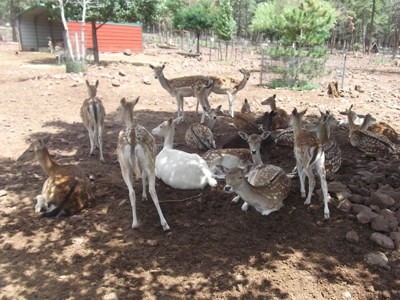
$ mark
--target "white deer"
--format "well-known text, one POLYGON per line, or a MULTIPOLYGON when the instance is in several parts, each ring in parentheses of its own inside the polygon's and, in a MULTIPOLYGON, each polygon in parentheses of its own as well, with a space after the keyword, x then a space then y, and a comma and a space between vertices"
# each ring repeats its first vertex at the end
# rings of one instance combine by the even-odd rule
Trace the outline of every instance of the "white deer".
POLYGON ((103 164, 105 162, 103 154, 103 134, 104 128, 105 110, 101 100, 96 96, 99 83, 98 79, 94 84, 90 84, 88 80, 86 80, 86 84, 88 89, 89 94, 89 98, 84 101, 82 107, 81 105, 80 113, 83 123, 88 132, 90 141, 90 151, 89 156, 93 155, 94 150, 95 146, 99 148, 100 152, 100 159, 103 164))
POLYGON ((124 123, 126 127, 120 131, 118 141, 117 153, 122 175, 125 182, 129 190, 129 196, 132 208, 132 213, 133 217, 132 228, 137 228, 139 227, 136 211, 136 199, 134 185, 133 172, 137 177, 141 176, 143 189, 142 199, 147 201, 146 184, 148 178, 149 192, 159 215, 161 225, 165 231, 170 229, 160 207, 158 198, 155 187, 155 168, 156 146, 154 137, 143 127, 137 124, 133 117, 133 110, 139 99, 138 96, 134 101, 129 102, 122 98, 120 102, 115 119, 116 121, 124 123))
POLYGON ((324 219, 330 219, 330 214, 328 204, 329 199, 328 188, 326 179, 325 160, 325 155, 322 144, 315 134, 305 131, 302 127, 302 118, 306 112, 306 109, 299 113, 296 108, 292 111, 291 120, 293 124, 294 140, 294 152, 296 159, 296 165, 300 180, 300 189, 302 198, 306 198, 305 183, 305 177, 308 176, 309 186, 308 194, 304 204, 309 205, 311 201, 312 194, 316 183, 315 181, 314 170, 315 169, 320 178, 322 193, 323 193, 324 209, 324 219))
POLYGON ((155 164, 156 168, 156 176, 169 186, 180 189, 203 189, 208 184, 211 186, 215 186, 217 182, 204 159, 197 155, 174 149, 173 148, 173 140, 175 132, 175 124, 180 120, 171 118, 163 122, 160 125, 153 129, 152 133, 157 136, 164 137, 164 144, 163 148, 157 156, 155 164))

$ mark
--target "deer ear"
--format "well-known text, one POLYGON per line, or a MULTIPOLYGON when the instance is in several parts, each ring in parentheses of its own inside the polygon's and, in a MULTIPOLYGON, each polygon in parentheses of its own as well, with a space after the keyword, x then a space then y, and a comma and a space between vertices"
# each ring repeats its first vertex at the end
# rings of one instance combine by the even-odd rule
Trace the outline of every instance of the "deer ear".
POLYGON ((216 109, 215 111, 217 112, 221 112, 222 105, 219 105, 216 109))
POLYGON ((90 84, 89 81, 86 79, 86 84, 89 88, 90 84))
POLYGON ((264 140, 268 138, 271 134, 271 132, 269 131, 265 131, 260 135, 262 139, 263 140, 264 140))
POLYGON ((121 105, 124 106, 126 105, 126 99, 124 96, 120 101, 121 105))
POLYGON ((96 80, 95 87, 96 85, 96 89, 97 88, 99 84, 99 80, 96 80))
POLYGON ((133 105, 136 105, 139 101, 140 96, 137 97, 137 98, 133 100, 133 105))
POLYGON ((254 166, 251 162, 250 164, 246 165, 246 167, 242 169, 244 174, 246 174, 252 170, 254 166))
POLYGON ((238 131, 239 136, 244 140, 247 141, 249 137, 248 134, 242 131, 238 131))
POLYGON ((298 112, 297 113, 297 108, 294 108, 293 112, 292 110, 292 115, 296 116, 298 112))
POLYGON ((156 68, 151 64, 149 64, 149 67, 154 70, 156 68))

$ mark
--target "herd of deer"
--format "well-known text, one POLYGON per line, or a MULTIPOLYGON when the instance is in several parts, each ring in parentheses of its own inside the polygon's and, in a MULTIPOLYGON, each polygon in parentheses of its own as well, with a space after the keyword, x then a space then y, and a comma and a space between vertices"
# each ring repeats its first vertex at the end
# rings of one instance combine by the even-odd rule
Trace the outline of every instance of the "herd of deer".
MULTIPOLYGON (((134 107, 139 102, 139 97, 130 102, 122 98, 114 119, 125 126, 119 133, 117 155, 123 179, 128 187, 133 219, 131 227, 136 229, 139 225, 136 213, 136 197, 134 187, 134 175, 142 180, 142 199, 147 200, 146 185, 157 209, 162 226, 165 231, 170 229, 160 207, 155 185, 156 177, 160 179, 166 184, 177 189, 203 189, 206 185, 217 186, 217 179, 225 179, 224 192, 237 194, 232 201, 237 203, 241 197, 244 202, 241 210, 246 210, 251 206, 263 215, 267 215, 281 208, 291 189, 291 179, 294 175, 286 174, 281 167, 270 164, 263 163, 260 153, 261 146, 271 135, 271 130, 283 129, 273 140, 279 146, 293 147, 296 160, 296 166, 292 173, 297 173, 300 180, 300 189, 301 197, 306 199, 304 204, 309 204, 316 184, 315 173, 319 176, 322 191, 324 206, 324 219, 330 219, 327 174, 337 172, 341 165, 342 155, 339 147, 335 140, 331 138, 331 126, 337 122, 333 115, 328 112, 322 114, 317 124, 305 125, 302 120, 307 110, 299 111, 295 108, 290 116, 282 109, 276 107, 276 94, 263 101, 262 105, 269 105, 271 110, 259 118, 253 117, 249 103, 245 99, 241 112, 234 114, 233 108, 235 93, 244 88, 250 76, 249 70, 241 69, 243 76, 241 81, 226 77, 206 76, 190 76, 171 79, 166 79, 163 73, 165 65, 159 66, 150 65, 163 88, 176 98, 178 117, 166 120, 150 132, 136 121, 133 114, 134 107), (228 95, 229 116, 238 130, 238 139, 246 142, 247 147, 241 147, 236 137, 221 149, 217 149, 212 132, 218 113, 221 113, 221 106, 212 110, 207 98, 211 92, 228 95), (190 148, 208 150, 202 156, 172 148, 176 125, 184 121, 184 97, 195 96, 203 111, 200 122, 191 124, 185 135, 186 143, 190 148), (164 144, 162 149, 158 154, 154 136, 164 137, 164 144), (305 186, 306 176, 308 180, 308 195, 305 186)), ((35 140, 32 144, 38 161, 48 176, 40 195, 36 197, 37 201, 35 211, 46 217, 75 214, 87 206, 93 197, 90 191, 88 177, 75 165, 60 165, 54 161, 43 142, 35 140), (57 207, 50 207, 53 202, 57 207)), ((357 114, 353 111, 352 106, 341 114, 347 115, 350 144, 368 154, 393 154, 397 152, 396 145, 398 138, 397 132, 386 123, 376 123, 369 114, 364 117, 362 125, 356 124, 357 114)), ((89 96, 83 103, 80 112, 83 123, 89 133, 91 156, 97 146, 99 150, 101 163, 105 162, 103 154, 102 139, 104 128, 105 110, 101 100, 96 96, 99 80, 92 84, 86 79, 89 96)))

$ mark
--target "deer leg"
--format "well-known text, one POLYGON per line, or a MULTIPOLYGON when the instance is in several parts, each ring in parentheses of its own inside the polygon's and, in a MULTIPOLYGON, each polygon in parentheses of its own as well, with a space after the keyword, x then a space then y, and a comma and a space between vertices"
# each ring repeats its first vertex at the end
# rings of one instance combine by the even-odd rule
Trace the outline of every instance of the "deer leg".
POLYGON ((320 178, 322 193, 323 193, 324 211, 324 219, 329 219, 330 217, 330 213, 328 205, 329 199, 330 197, 328 191, 328 187, 326 179, 326 173, 324 164, 319 164, 321 165, 317 165, 317 172, 320 178))
POLYGON ((178 96, 176 97, 177 99, 177 106, 178 114, 178 118, 181 118, 179 122, 180 123, 184 122, 184 100, 182 96, 178 96))
POLYGON ((101 126, 99 126, 98 131, 98 137, 97 135, 99 149, 100 151, 100 159, 102 163, 106 163, 105 162, 103 154, 103 138, 102 140, 103 132, 103 127, 101 126))
POLYGON ((261 213, 263 216, 267 216, 271 213, 280 209, 276 208, 273 208, 275 209, 268 209, 261 212, 261 213))
POLYGON ((138 223, 136 211, 136 198, 134 188, 133 174, 132 169, 129 163, 126 160, 122 162, 120 161, 121 172, 124 180, 128 188, 129 192, 129 196, 131 204, 132 210, 132 215, 133 219, 132 224, 132 228, 138 228, 138 223))
POLYGON ((232 93, 228 92, 227 91, 228 98, 229 110, 229 115, 230 113, 231 117, 234 117, 234 112, 233 108, 234 96, 232 93))
MULTIPOLYGON (((154 171, 152 172, 148 172, 149 184, 149 192, 159 215, 160 221, 164 231, 166 231, 170 230, 170 228, 166 220, 163 215, 162 211, 160 207, 158 197, 155 188, 155 176, 154 171)), ((145 189, 145 187, 142 188, 145 189)))
POLYGON ((95 146, 95 144, 94 137, 95 133, 92 126, 90 124, 87 129, 88 131, 90 143, 90 149, 89 156, 93 155, 94 150, 95 146))
POLYGON ((311 201, 312 194, 315 187, 315 177, 313 172, 313 168, 311 167, 309 167, 305 169, 305 173, 306 172, 308 178, 309 188, 308 194, 305 202, 304 203, 304 204, 309 205, 311 201))
POLYGON ((304 168, 299 164, 298 163, 297 168, 300 181, 300 187, 301 197, 304 198, 306 197, 305 186, 305 178, 306 174, 304 168))
POLYGON ((242 211, 247 211, 248 210, 250 205, 246 202, 245 201, 241 208, 242 211))
POLYGON ((234 197, 231 201, 232 203, 236 203, 240 200, 240 196, 238 195, 234 197))
POLYGON ((143 201, 147 201, 148 197, 147 199, 146 186, 147 181, 146 178, 147 174, 146 170, 142 170, 142 185, 143 189, 142 194, 142 199, 143 201))

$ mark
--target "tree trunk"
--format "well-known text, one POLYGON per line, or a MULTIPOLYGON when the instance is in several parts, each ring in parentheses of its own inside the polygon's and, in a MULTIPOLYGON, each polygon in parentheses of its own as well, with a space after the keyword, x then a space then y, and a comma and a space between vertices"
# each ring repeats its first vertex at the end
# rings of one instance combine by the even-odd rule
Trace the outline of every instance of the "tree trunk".
POLYGON ((12 38, 13 42, 17 42, 18 41, 17 34, 17 16, 16 18, 17 11, 17 7, 19 3, 19 1, 10 0, 9 4, 10 14, 10 22, 12 30, 12 38))
POLYGON ((85 34, 85 25, 86 11, 87 5, 86 0, 83 0, 82 5, 82 19, 81 40, 81 47, 82 59, 83 63, 85 63, 86 57, 86 53, 85 34))
POLYGON ((225 59, 227 62, 228 58, 228 41, 225 41, 226 48, 225 59))
POLYGON ((369 53, 371 45, 371 38, 373 37, 374 33, 374 20, 376 8, 376 0, 373 0, 371 16, 371 19, 368 32, 367 31, 366 42, 366 51, 369 53))
POLYGON ((393 34, 393 38, 392 53, 392 59, 395 59, 397 54, 397 50, 399 41, 399 31, 397 27, 395 27, 395 30, 393 34))
POLYGON ((66 21, 64 9, 64 4, 63 0, 59 0, 59 5, 62 22, 64 27, 66 43, 67 43, 67 47, 69 59, 72 61, 75 61, 75 59, 74 55, 72 51, 72 47, 70 39, 69 34, 68 26, 66 21))
POLYGON ((98 44, 97 35, 96 20, 92 20, 91 23, 92 31, 93 49, 94 62, 97 64, 99 64, 99 57, 98 44))
POLYGON ((200 32, 196 32, 197 40, 197 53, 200 53, 200 32))

